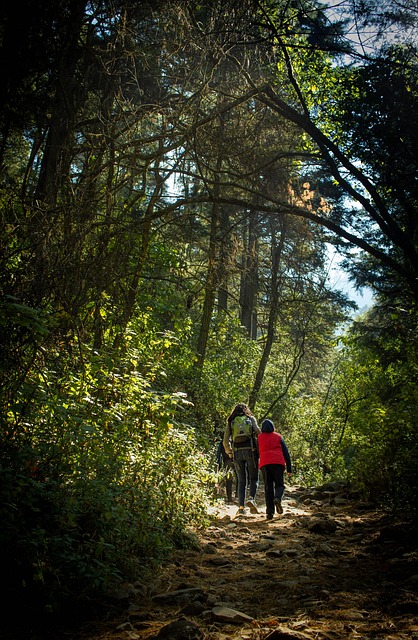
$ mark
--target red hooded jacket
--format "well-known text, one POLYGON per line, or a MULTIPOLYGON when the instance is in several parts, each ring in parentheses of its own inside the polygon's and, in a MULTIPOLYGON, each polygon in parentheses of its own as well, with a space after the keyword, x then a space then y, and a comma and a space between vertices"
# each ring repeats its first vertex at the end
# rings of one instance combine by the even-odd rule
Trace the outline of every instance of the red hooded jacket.
POLYGON ((263 432, 258 435, 259 463, 259 468, 269 464, 278 464, 286 466, 286 462, 281 445, 282 439, 280 434, 275 432, 263 432))

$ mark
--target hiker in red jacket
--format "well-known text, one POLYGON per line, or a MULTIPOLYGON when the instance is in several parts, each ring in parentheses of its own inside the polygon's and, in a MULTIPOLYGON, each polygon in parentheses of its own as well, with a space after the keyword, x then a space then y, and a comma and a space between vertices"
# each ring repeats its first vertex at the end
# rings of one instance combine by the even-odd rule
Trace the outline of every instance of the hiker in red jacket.
POLYGON ((262 422, 261 433, 258 437, 259 459, 259 466, 263 475, 265 487, 266 516, 268 521, 273 519, 274 509, 279 514, 283 513, 283 508, 281 502, 284 491, 284 474, 285 468, 289 477, 292 471, 290 455, 286 445, 281 435, 275 432, 273 422, 267 419, 262 422))

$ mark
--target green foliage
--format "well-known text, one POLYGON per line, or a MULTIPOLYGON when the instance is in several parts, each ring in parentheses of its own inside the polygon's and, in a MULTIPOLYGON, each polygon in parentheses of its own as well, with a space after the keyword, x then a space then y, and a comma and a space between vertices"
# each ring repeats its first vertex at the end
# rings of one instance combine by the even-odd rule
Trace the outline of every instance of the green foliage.
POLYGON ((224 314, 220 314, 214 321, 209 341, 207 357, 199 386, 199 395, 198 406, 212 421, 212 430, 214 421, 218 423, 218 429, 223 432, 227 417, 235 404, 239 402, 247 402, 255 374, 255 370, 259 355, 259 347, 257 342, 249 339, 247 334, 238 321, 231 318, 224 314))
POLYGON ((352 425, 363 437, 363 445, 354 462, 352 472, 357 475, 366 491, 396 510, 407 512, 416 511, 416 492, 418 487, 417 428, 417 382, 418 378, 416 340, 416 312, 411 309, 409 313, 400 308, 388 316, 383 308, 375 311, 366 324, 364 337, 356 340, 356 328, 353 332, 356 347, 349 347, 360 363, 367 362, 367 376, 358 378, 357 385, 361 385, 368 400, 367 405, 358 406, 352 417, 352 425))
POLYGON ((330 414, 341 424, 339 443, 340 456, 344 462, 344 472, 355 488, 360 489, 365 497, 374 499, 393 511, 410 515, 416 513, 416 492, 418 487, 417 428, 417 382, 418 376, 416 343, 416 311, 413 306, 408 310, 394 300, 389 303, 378 305, 363 318, 356 322, 345 340, 338 371, 328 398, 330 414))
MULTIPOLYGON (((315 372, 304 365, 298 378, 274 409, 271 417, 284 437, 292 454, 296 481, 309 485, 335 479, 345 479, 367 499, 371 499, 395 513, 409 516, 416 515, 416 492, 418 487, 417 426, 417 382, 418 378, 416 340, 417 323, 415 306, 394 299, 389 302, 382 301, 355 323, 333 354, 329 354, 324 368, 315 372)), ((278 370, 283 372, 286 363, 283 358, 277 361, 278 370)), ((276 377, 277 385, 282 384, 279 373, 276 377)), ((271 373, 268 380, 274 380, 271 373)))
MULTIPOLYGON (((32 369, 8 412, 8 421, 3 432, 0 460, 2 518, 1 549, 8 569, 2 577, 7 588, 10 581, 19 592, 34 596, 34 606, 54 611, 70 599, 82 600, 113 589, 118 582, 130 575, 134 576, 162 558, 175 545, 191 543, 187 530, 205 524, 208 485, 211 481, 206 457, 197 446, 194 429, 184 423, 181 415, 187 404, 185 394, 165 392, 152 386, 162 374, 161 364, 150 364, 139 356, 140 349, 128 348, 123 359, 115 358, 115 354, 94 355, 79 344, 84 364, 76 371, 69 354, 60 353, 59 372, 44 367, 40 376, 32 369), (137 370, 141 365, 148 370, 148 378, 137 370), (21 406, 25 406, 25 420, 20 422, 21 406)), ((155 337, 153 347, 158 352, 169 347, 172 341, 166 336, 155 337)))
POLYGON ((316 397, 308 396, 300 396, 290 393, 282 408, 283 414, 280 429, 292 454, 294 472, 298 482, 310 486, 343 477, 345 471, 339 445, 340 430, 338 423, 324 411, 322 393, 316 397))

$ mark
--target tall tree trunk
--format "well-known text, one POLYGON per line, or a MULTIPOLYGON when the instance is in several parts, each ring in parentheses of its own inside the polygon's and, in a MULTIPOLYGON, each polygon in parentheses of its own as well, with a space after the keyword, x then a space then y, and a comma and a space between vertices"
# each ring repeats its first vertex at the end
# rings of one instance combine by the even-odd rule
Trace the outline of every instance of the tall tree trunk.
POLYGON ((220 213, 220 250, 218 270, 218 280, 219 284, 218 293, 218 312, 226 312, 228 309, 228 276, 230 268, 230 257, 231 251, 229 229, 229 213, 225 204, 220 213))
POLYGON ((273 344, 275 336, 275 331, 278 315, 281 285, 279 277, 279 271, 284 243, 286 234, 285 221, 281 218, 279 241, 277 243, 276 231, 274 222, 271 218, 271 274, 270 297, 270 305, 268 318, 267 333, 263 351, 259 364, 253 387, 250 393, 249 400, 249 405, 253 410, 256 405, 273 344))
POLYGON ((218 270, 217 261, 218 239, 220 216, 220 205, 215 201, 220 194, 219 173, 222 167, 222 157, 218 154, 216 165, 216 169, 214 189, 215 202, 212 207, 211 223, 209 243, 208 265, 205 289, 205 293, 202 317, 199 335, 197 343, 197 353, 196 366, 199 377, 203 368, 206 352, 211 320, 215 303, 215 299, 216 289, 218 285, 218 270))
POLYGON ((243 271, 242 269, 240 296, 241 316, 241 323, 247 330, 248 334, 252 339, 256 339, 257 335, 257 310, 258 276, 258 213, 252 210, 249 215, 248 224, 248 240, 244 244, 243 271))
POLYGON ((219 206, 216 202, 212 208, 211 227, 210 234, 208 263, 203 310, 197 346, 197 352, 196 367, 200 376, 205 359, 211 320, 215 302, 215 297, 217 282, 217 267, 216 263, 217 253, 217 237, 219 225, 219 206))
POLYGON ((81 55, 79 40, 84 18, 86 2, 85 0, 75 0, 69 4, 70 13, 67 18, 61 36, 64 44, 58 70, 58 76, 55 89, 55 101, 45 145, 35 197, 37 201, 49 205, 54 206, 57 200, 58 193, 63 180, 63 176, 67 175, 71 159, 68 152, 70 147, 68 142, 73 129, 73 125, 78 106, 78 99, 80 95, 80 82, 76 75, 76 71, 81 55))

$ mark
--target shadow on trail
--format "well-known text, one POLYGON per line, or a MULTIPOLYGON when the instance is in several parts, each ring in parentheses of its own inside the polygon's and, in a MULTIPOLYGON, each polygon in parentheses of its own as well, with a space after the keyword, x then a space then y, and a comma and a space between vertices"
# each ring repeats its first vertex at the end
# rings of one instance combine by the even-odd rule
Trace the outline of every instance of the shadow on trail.
MULTIPOLYGON (((358 502, 341 490, 288 491, 284 500, 284 514, 266 522, 263 504, 259 506, 260 514, 235 517, 236 505, 221 506, 211 526, 201 537, 202 547, 199 552, 184 552, 175 561, 178 578, 185 580, 176 586, 198 585, 207 596, 207 605, 216 605, 201 612, 198 624, 210 624, 230 638, 238 633, 237 625, 245 628, 245 638, 263 638, 275 628, 277 637, 290 638, 298 635, 280 636, 278 629, 286 625, 286 633, 315 633, 314 638, 347 637, 347 633, 367 637, 411 638, 418 632, 418 602, 416 593, 418 566, 415 532, 409 523, 395 522, 368 504, 358 502), (222 608, 237 612, 235 619, 232 612, 230 621, 222 612, 222 608)), ((180 608, 177 615, 186 613, 180 608)))
POLYGON ((65 633, 59 636, 79 640, 226 640, 230 638, 253 640, 335 640, 353 638, 380 640, 404 640, 418 637, 418 571, 417 528, 410 522, 397 521, 346 492, 343 486, 335 484, 313 489, 287 488, 283 503, 284 513, 267 522, 264 504, 259 504, 259 514, 236 517, 237 505, 225 505, 222 501, 210 511, 211 525, 198 533, 198 546, 174 552, 170 561, 145 580, 123 586, 114 607, 109 603, 108 619, 92 623, 75 634, 65 633))

